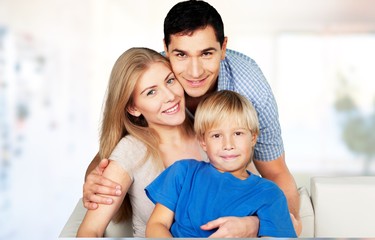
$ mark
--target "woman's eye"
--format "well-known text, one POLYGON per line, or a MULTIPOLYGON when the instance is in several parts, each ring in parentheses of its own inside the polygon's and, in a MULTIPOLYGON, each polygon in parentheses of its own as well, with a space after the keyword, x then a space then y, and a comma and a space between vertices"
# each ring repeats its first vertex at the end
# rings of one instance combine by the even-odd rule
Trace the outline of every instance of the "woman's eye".
POLYGON ((167 80, 167 84, 173 84, 175 80, 175 78, 171 78, 167 80))
POLYGON ((152 90, 148 91, 146 95, 148 96, 153 95, 154 95, 156 91, 155 90, 152 90))

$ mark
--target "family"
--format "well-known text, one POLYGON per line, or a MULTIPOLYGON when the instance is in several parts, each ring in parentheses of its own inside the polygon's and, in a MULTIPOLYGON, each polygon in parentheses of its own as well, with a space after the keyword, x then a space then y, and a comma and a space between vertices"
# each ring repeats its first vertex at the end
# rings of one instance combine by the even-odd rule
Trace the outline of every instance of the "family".
POLYGON ((242 53, 227 49, 228 38, 224 34, 224 26, 220 15, 213 6, 203 1, 189 0, 178 3, 170 9, 164 21, 164 50, 162 54, 147 48, 131 48, 124 52, 117 60, 113 66, 108 85, 102 120, 99 151, 87 169, 83 195, 84 205, 88 210, 77 232, 77 237, 102 237, 110 221, 121 221, 132 218, 134 237, 242 237, 296 237, 301 233, 302 227, 299 215, 299 196, 295 182, 286 164, 276 101, 269 85, 255 61, 242 53))

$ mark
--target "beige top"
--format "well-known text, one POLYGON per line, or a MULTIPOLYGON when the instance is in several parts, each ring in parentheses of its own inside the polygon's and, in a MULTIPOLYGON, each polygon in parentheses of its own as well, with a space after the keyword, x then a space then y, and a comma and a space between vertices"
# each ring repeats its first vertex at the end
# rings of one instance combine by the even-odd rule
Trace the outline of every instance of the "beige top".
POLYGON ((146 146, 141 142, 132 136, 127 136, 122 138, 115 148, 110 157, 110 159, 118 162, 129 175, 133 182, 128 191, 128 192, 132 206, 133 214, 132 218, 134 237, 145 237, 145 232, 146 224, 154 207, 154 205, 147 197, 144 190, 160 173, 160 171, 156 171, 149 158, 144 164, 139 164, 144 158, 146 150, 146 146))

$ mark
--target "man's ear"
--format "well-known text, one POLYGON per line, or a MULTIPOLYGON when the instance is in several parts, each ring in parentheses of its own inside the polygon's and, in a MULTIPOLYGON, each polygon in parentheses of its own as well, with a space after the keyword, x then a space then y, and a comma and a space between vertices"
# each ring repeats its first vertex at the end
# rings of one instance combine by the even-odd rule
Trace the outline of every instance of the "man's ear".
POLYGON ((167 58, 169 58, 168 48, 167 47, 165 41, 165 39, 163 39, 164 52, 165 52, 167 58))
POLYGON ((224 40, 221 48, 222 52, 221 59, 222 60, 224 59, 226 55, 226 51, 228 38, 226 37, 224 37, 224 40))
POLYGON ((139 117, 141 114, 141 112, 140 112, 133 106, 129 107, 127 107, 126 111, 130 114, 136 117, 139 117))

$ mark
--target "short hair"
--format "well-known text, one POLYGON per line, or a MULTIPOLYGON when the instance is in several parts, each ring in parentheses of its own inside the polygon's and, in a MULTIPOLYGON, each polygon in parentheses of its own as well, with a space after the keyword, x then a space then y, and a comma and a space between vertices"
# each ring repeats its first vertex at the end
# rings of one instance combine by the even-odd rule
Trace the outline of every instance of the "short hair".
POLYGON ((215 32, 216 38, 221 47, 224 41, 224 27, 222 19, 220 15, 215 8, 208 3, 203 1, 189 0, 187 1, 180 2, 171 8, 164 20, 164 39, 167 49, 170 43, 171 35, 176 34, 188 35, 192 34, 195 30, 199 29, 203 29, 208 26, 212 26, 215 32))
POLYGON ((247 98, 235 92, 227 90, 224 90, 216 92, 209 95, 200 102, 195 113, 194 128, 198 138, 202 139, 207 131, 224 122, 228 122, 229 125, 235 122, 240 126, 249 129, 253 135, 259 133, 259 123, 256 110, 247 98))

